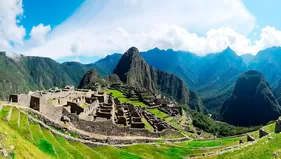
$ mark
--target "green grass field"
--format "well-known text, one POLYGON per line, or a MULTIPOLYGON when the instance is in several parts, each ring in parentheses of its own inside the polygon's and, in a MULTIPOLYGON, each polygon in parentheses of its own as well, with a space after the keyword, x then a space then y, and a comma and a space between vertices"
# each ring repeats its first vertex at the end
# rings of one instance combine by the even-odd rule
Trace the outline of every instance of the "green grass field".
POLYGON ((189 141, 180 143, 168 144, 158 142, 160 143, 154 145, 148 144, 139 144, 122 148, 117 148, 109 146, 91 148, 81 143, 71 141, 68 141, 62 137, 53 135, 49 130, 40 127, 40 125, 34 122, 29 122, 27 115, 21 113, 16 108, 8 107, 4 107, 0 113, 0 124, 1 128, 0 133, 7 132, 9 134, 5 141, 6 145, 11 145, 15 146, 15 151, 10 154, 16 158, 53 158, 66 159, 79 158, 77 159, 92 158, 112 159, 119 158, 128 158, 132 159, 136 158, 182 158, 187 157, 191 154, 195 154, 208 151, 201 147, 214 147, 225 146, 229 143, 232 143, 237 140, 226 140, 228 139, 209 141, 189 141), (10 122, 6 121, 6 116, 11 108, 12 112, 10 122))
POLYGON ((138 159, 142 158, 138 156, 122 150, 111 146, 103 146, 101 147, 96 147, 92 149, 96 151, 97 152, 98 152, 104 156, 109 159, 138 159))
POLYGON ((122 103, 128 103, 134 105, 134 106, 147 107, 147 105, 145 105, 145 104, 141 102, 136 99, 132 100, 128 98, 121 92, 117 90, 109 90, 105 92, 109 93, 107 94, 112 93, 112 95, 114 98, 118 98, 122 103))
MULTIPOLYGON (((28 117, 16 108, 8 107, 4 107, 0 113, 0 135, 5 136, 1 142, 10 153, 11 158, 27 159, 31 158, 42 158, 46 159, 50 158, 65 159, 121 159, 155 158, 160 159, 179 159, 186 158, 192 155, 195 156, 202 156, 203 153, 223 149, 230 146, 238 145, 241 137, 246 143, 246 136, 229 138, 224 138, 213 140, 193 140, 176 143, 164 143, 164 140, 153 144, 139 144, 128 146, 121 148, 117 148, 110 146, 95 147, 91 148, 82 143, 72 141, 68 141, 63 137, 54 135, 47 129, 43 128, 37 123, 29 121, 28 117), (9 121, 6 120, 8 113, 12 109, 11 117, 9 121), (10 149, 12 145, 15 149, 10 149)), ((226 153, 218 156, 212 156, 207 158, 222 158, 261 159, 273 158, 273 153, 281 150, 281 134, 274 134, 275 123, 263 127, 264 129, 270 132, 270 136, 266 136, 253 145, 231 152, 226 153), (269 137, 273 138, 269 141, 269 137)), ((257 131, 252 133, 256 135, 257 131)))
POLYGON ((147 110, 156 116, 162 119, 165 119, 163 118, 168 117, 168 114, 165 113, 156 108, 152 109, 147 109, 147 110))
POLYGON ((148 122, 145 118, 140 119, 142 120, 142 121, 145 125, 145 129, 150 130, 148 131, 154 132, 154 129, 148 122))

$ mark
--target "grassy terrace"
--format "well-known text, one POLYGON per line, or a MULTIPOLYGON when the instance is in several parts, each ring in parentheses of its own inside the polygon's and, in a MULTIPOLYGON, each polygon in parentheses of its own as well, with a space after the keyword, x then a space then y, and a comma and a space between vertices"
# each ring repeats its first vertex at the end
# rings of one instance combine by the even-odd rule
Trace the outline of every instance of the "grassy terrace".
MULTIPOLYGON (((80 159, 100 159, 116 159, 120 158, 125 159, 152 158, 164 159, 185 158, 191 155, 197 155, 202 156, 203 153, 222 149, 229 146, 237 145, 241 137, 225 138, 214 140, 194 140, 177 143, 169 143, 159 142, 155 144, 138 144, 121 148, 116 148, 111 146, 95 147, 91 148, 81 143, 66 140, 66 139, 60 136, 56 136, 47 129, 40 127, 39 124, 29 121, 27 116, 15 108, 9 107, 4 107, 0 113, 0 135, 5 137, 0 142, 4 144, 6 149, 9 150, 11 158, 42 158, 46 159, 50 158, 67 159, 77 158, 80 159), (12 109, 12 113, 9 121, 5 120, 10 109, 12 109), (16 147, 11 151, 11 146, 16 147)), ((271 133, 272 140, 268 140, 269 136, 262 139, 256 144, 233 152, 231 152, 218 156, 218 158, 271 158, 273 153, 281 149, 281 134, 277 134, 273 133, 275 125, 271 124, 263 128, 271 133)), ((246 141, 246 137, 244 135, 242 140, 246 141)), ((209 158, 217 158, 216 156, 209 158)))
MULTIPOLYGON (((265 130, 271 133, 270 135, 266 136, 258 141, 257 143, 247 147, 231 152, 226 153, 218 156, 210 157, 208 158, 224 158, 250 159, 267 159, 274 158, 273 153, 278 152, 280 152, 281 148, 281 136, 280 132, 279 134, 274 133, 275 123, 273 123, 264 127, 265 130)), ((280 158, 280 157, 281 156, 277 157, 280 158)))
POLYGON ((142 107, 146 107, 148 106, 143 103, 139 101, 137 100, 139 99, 136 99, 132 100, 128 98, 121 92, 117 90, 108 90, 107 93, 112 93, 112 95, 114 98, 118 98, 122 103, 129 103, 133 105, 142 107))
MULTIPOLYGON (((144 108, 147 108, 147 110, 156 116, 177 128, 178 130, 186 135, 193 137, 194 137, 195 134, 187 132, 181 128, 181 125, 185 123, 187 120, 186 114, 183 114, 181 119, 179 121, 177 120, 165 113, 156 108, 149 109, 148 106, 141 102, 137 101, 133 101, 128 98, 121 92, 117 90, 108 90, 107 93, 112 93, 112 95, 114 98, 118 98, 121 102, 125 102, 130 103, 136 106, 140 106, 144 108), (181 123, 178 123, 179 122, 181 123)), ((149 123, 143 119, 144 120, 145 128, 150 131, 153 130, 153 129, 149 123)), ((169 138, 175 138, 184 137, 180 135, 181 136, 169 136, 169 138)), ((209 135, 208 133, 207 135, 209 135)))
MULTIPOLYGON (((107 93, 112 93, 112 95, 114 98, 118 98, 122 103, 129 103, 135 106, 139 106, 145 108, 149 107, 146 105, 142 102, 141 102, 137 99, 132 100, 128 98, 121 92, 117 90, 108 90, 107 93)), ((166 118, 167 117, 169 116, 165 113, 161 111, 156 108, 154 109, 147 109, 148 111, 152 113, 156 116, 162 119, 166 118)), ((145 125, 145 128, 150 131, 153 131, 154 130, 152 126, 146 121, 147 120, 143 118, 142 120, 145 125)), ((165 121, 168 122, 170 121, 165 121)), ((173 120, 172 122, 174 122, 173 120)))
POLYGON ((145 125, 145 129, 146 129, 152 132, 154 131, 154 129, 148 122, 145 118, 140 119, 142 120, 142 121, 145 125))
POLYGON ((147 109, 147 110, 156 116, 162 119, 166 118, 164 117, 169 117, 167 116, 169 115, 161 111, 156 108, 152 109, 147 109))
MULTIPOLYGON (((118 98, 122 103, 129 103, 135 106, 139 106, 145 108, 149 107, 148 106, 142 102, 138 101, 138 99, 132 100, 128 98, 121 92, 117 90, 108 90, 107 93, 112 93, 112 95, 114 98, 118 98)), ((152 113, 156 116, 162 119, 166 117, 167 117, 169 116, 165 113, 160 111, 161 110, 155 109, 146 109, 152 113)))

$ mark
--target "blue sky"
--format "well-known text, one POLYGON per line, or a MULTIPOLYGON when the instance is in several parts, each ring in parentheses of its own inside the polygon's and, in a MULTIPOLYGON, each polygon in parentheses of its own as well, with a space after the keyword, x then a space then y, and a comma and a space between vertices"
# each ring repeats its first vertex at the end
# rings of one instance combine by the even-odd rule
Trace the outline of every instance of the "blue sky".
MULTIPOLYGON (((260 28, 263 28, 267 26, 274 26, 276 29, 281 30, 281 21, 277 19, 279 19, 279 15, 281 15, 281 1, 279 0, 243 0, 246 7, 249 11, 250 12, 255 16, 257 21, 257 25, 260 27, 254 30, 258 33, 260 32, 260 28)), ((254 40, 257 37, 250 35, 250 38, 254 40)))
POLYGON ((157 47, 161 49, 169 49, 190 51, 200 55, 221 51, 229 46, 239 55, 247 53, 255 54, 260 50, 275 46, 281 46, 281 21, 279 20, 281 0, 226 0, 195 0, 179 0, 175 1, 165 0, 53 0, 0 0, 0 49, 10 52, 20 53, 25 55, 50 57, 60 62, 69 61, 79 61, 83 63, 90 63, 115 52, 125 52, 129 47, 134 46, 138 47, 140 51, 144 51, 157 47))
POLYGON ((85 0, 35 0, 37 1, 31 0, 24 0, 23 3, 24 11, 24 15, 25 17, 21 22, 22 25, 25 26, 27 32, 30 32, 33 26, 41 23, 45 25, 51 25, 53 29, 55 27, 64 21, 68 18, 72 16, 72 15, 81 5, 84 1, 85 0))

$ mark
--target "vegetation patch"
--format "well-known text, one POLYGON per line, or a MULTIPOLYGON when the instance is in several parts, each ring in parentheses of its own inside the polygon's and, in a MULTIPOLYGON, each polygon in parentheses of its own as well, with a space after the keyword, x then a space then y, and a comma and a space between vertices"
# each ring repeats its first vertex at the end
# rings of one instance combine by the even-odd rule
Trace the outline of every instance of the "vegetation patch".
POLYGON ((148 122, 145 118, 140 119, 142 120, 142 121, 145 125, 145 129, 150 130, 148 131, 154 132, 154 129, 148 122))
POLYGON ((219 137, 224 137, 238 135, 243 134, 257 130, 261 127, 260 126, 250 127, 239 127, 227 124, 228 123, 220 122, 216 121, 201 113, 199 113, 195 111, 191 111, 192 116, 193 120, 193 125, 209 133, 215 134, 219 137))
POLYGON ((141 158, 135 155, 122 150, 111 146, 104 146, 102 147, 96 147, 92 149, 97 152, 98 152, 102 155, 109 159, 139 159, 141 158))
POLYGON ((154 109, 147 109, 148 111, 152 113, 156 116, 162 119, 165 119, 163 118, 168 117, 168 114, 165 113, 156 108, 152 108, 154 109))
POLYGON ((56 155, 52 144, 50 144, 47 140, 41 139, 39 145, 39 149, 42 150, 42 151, 54 156, 56 155))

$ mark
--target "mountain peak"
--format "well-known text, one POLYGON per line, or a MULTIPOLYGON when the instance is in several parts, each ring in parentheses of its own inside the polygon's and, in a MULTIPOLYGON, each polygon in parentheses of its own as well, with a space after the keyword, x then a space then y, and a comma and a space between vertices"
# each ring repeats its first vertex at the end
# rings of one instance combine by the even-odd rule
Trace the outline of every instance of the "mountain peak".
POLYGON ((124 55, 127 56, 133 56, 131 57, 136 56, 140 56, 139 50, 135 47, 132 47, 130 48, 126 51, 124 55))
POLYGON ((148 51, 159 51, 161 50, 157 47, 154 48, 148 51))
POLYGON ((95 86, 97 82, 98 83, 102 85, 105 85, 105 82, 94 69, 90 69, 90 70, 86 72, 86 73, 83 77, 79 84, 78 88, 87 89, 91 89, 93 85, 94 86, 95 86))
POLYGON ((268 122, 277 118, 280 114, 280 107, 277 101, 272 93, 271 89, 262 73, 254 70, 250 70, 240 75, 240 76, 237 80, 232 96, 224 102, 221 111, 221 119, 230 124, 238 126, 253 126, 266 124, 268 122))
POLYGON ((238 56, 229 46, 224 50, 222 52, 223 55, 234 56, 238 56))
POLYGON ((143 58, 141 57, 139 52, 137 48, 136 47, 132 47, 126 51, 121 58, 113 72, 113 73, 118 75, 119 76, 121 81, 125 83, 126 83, 128 79, 126 74, 133 68, 136 67, 141 67, 139 66, 147 67, 145 62, 143 58))
POLYGON ((156 69, 148 65, 145 61, 139 54, 138 50, 134 47, 132 47, 124 54, 118 63, 113 73, 119 76, 120 80, 124 83, 128 85, 133 86, 139 90, 148 90, 152 92, 160 92, 168 95, 172 98, 176 99, 179 103, 187 103, 188 99, 189 91, 186 85, 183 80, 176 76, 172 74, 162 71, 156 69))

